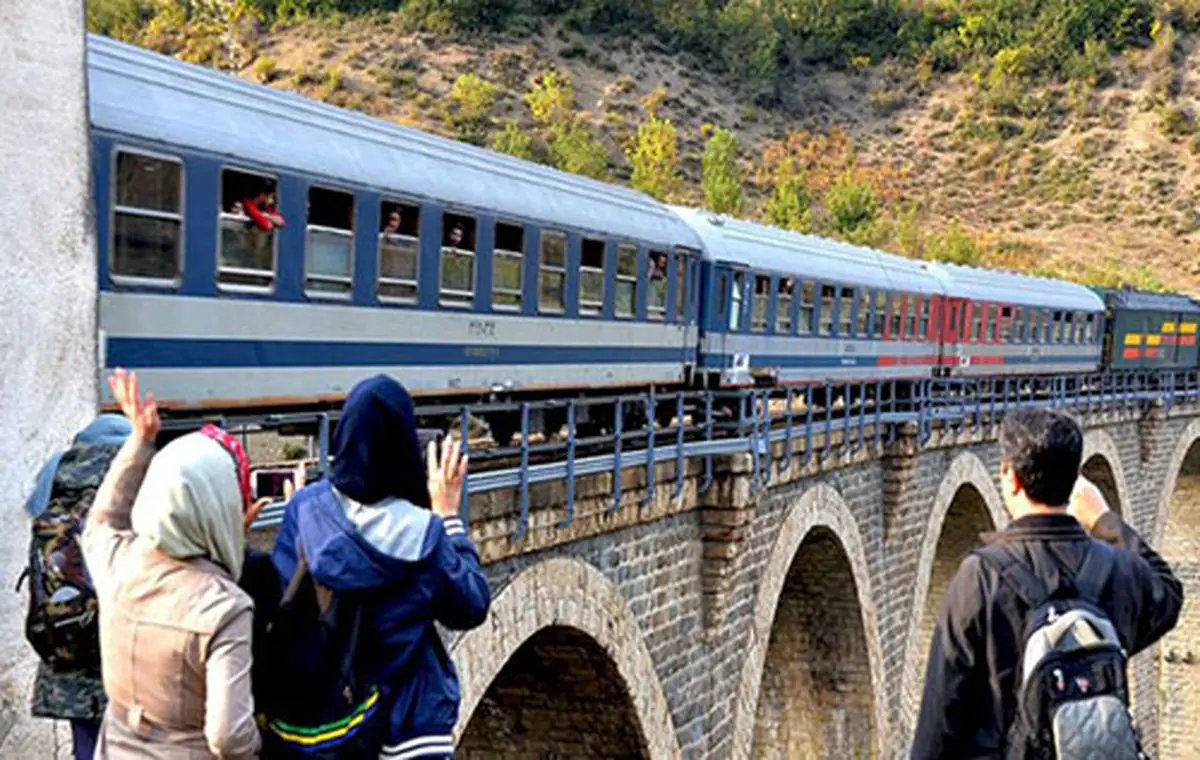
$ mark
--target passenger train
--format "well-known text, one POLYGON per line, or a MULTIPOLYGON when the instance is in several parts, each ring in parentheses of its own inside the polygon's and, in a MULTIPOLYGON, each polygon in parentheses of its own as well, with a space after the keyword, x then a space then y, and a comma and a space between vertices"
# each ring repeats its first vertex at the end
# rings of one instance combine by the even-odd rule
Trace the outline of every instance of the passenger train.
POLYGON ((429 402, 576 397, 635 389, 732 388, 753 385, 1059 373, 1196 365, 1200 306, 1184 297, 1097 291, 1062 281, 918 261, 655 201, 641 193, 554 170, 316 102, 97 36, 89 36, 87 68, 99 259, 101 366, 136 368, 169 416, 201 415, 216 410, 280 410, 335 405, 357 380, 374 371, 395 374, 421 399, 429 402), (265 231, 251 222, 246 206, 271 200, 284 225, 265 231))

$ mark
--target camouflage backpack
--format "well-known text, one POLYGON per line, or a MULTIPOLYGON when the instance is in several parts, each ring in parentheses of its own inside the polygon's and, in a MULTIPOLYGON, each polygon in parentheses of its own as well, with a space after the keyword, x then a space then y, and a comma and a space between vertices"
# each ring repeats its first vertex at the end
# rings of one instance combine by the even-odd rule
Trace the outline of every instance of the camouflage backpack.
POLYGON ((97 613, 98 603, 83 557, 81 537, 86 517, 102 481, 121 446, 114 444, 75 444, 64 452, 55 472, 50 499, 44 511, 33 520, 28 565, 21 575, 29 584, 29 602, 26 620, 26 637, 43 661, 56 669, 98 668, 100 663, 97 613))

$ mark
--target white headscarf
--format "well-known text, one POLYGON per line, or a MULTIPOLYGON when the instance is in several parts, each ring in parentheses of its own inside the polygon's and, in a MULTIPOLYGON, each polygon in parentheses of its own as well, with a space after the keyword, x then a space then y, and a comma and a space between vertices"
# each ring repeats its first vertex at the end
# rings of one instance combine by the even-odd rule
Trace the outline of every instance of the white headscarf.
POLYGON ((172 441, 154 456, 132 508, 132 526, 135 534, 169 556, 182 560, 199 557, 206 558, 224 567, 235 581, 240 578, 245 543, 241 492, 234 460, 219 443, 201 434, 193 433, 172 441))

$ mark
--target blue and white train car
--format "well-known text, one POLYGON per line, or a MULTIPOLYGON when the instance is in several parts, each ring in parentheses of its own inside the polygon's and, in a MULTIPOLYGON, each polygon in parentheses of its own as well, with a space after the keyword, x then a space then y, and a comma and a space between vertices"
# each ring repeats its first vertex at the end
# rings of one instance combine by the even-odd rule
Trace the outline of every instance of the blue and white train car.
POLYGON ((1104 301, 1090 288, 1065 281, 945 264, 936 264, 932 267, 944 277, 952 294, 943 331, 943 347, 950 375, 959 376, 987 376, 1088 373, 1098 370, 1102 363, 1105 311, 1104 301))
POLYGON ((98 238, 102 367, 134 368, 168 411, 299 406, 338 401, 358 379, 380 370, 401 378, 417 397, 512 396, 683 384, 696 359, 701 239, 668 208, 641 194, 436 137, 181 62, 108 39, 88 37, 88 70, 98 238), (285 226, 264 232, 250 221, 249 205, 281 214, 285 226))
POLYGON ((698 234, 705 250, 705 306, 702 324, 698 374, 710 386, 766 385, 931 377, 941 360, 935 327, 939 306, 946 294, 944 283, 921 262, 687 208, 675 209, 698 234))

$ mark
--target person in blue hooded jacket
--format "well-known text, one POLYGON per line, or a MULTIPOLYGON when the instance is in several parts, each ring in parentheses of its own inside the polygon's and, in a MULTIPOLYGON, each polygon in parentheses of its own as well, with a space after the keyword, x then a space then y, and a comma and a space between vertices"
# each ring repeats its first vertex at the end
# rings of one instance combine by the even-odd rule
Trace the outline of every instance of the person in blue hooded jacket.
POLYGON ((372 600, 369 615, 375 655, 367 673, 382 686, 389 722, 380 758, 443 758, 453 756, 452 732, 457 720, 460 696, 456 672, 434 624, 465 631, 484 623, 490 604, 490 591, 476 552, 458 515, 467 460, 447 438, 439 459, 435 445, 429 445, 429 474, 421 457, 412 400, 401 384, 382 374, 361 382, 348 394, 333 438, 331 476, 299 490, 288 504, 273 552, 274 564, 282 579, 290 579, 297 567, 296 543, 300 541, 314 581, 336 591, 369 590, 372 600))

